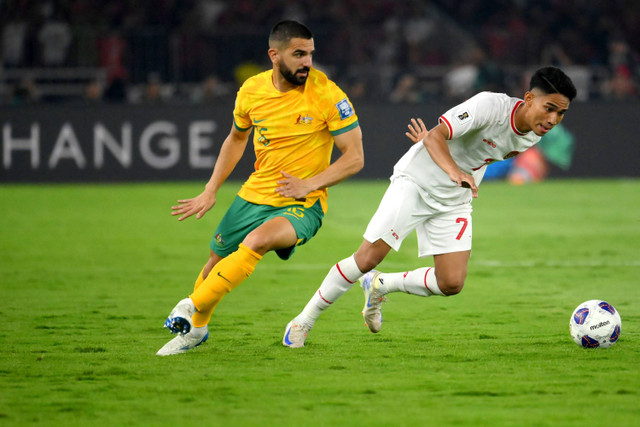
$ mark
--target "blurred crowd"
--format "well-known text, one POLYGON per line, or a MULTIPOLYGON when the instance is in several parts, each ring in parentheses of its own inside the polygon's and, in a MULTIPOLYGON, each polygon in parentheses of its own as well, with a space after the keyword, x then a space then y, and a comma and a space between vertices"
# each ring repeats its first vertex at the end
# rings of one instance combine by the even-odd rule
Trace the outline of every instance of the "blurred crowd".
POLYGON ((412 103, 447 100, 458 101, 484 89, 520 95, 532 69, 549 64, 563 67, 575 81, 581 101, 592 99, 638 99, 640 91, 640 2, 629 0, 457 0, 227 0, 3 0, 0 18, 2 59, 0 90, 3 105, 39 102, 128 103, 204 103, 233 98, 238 87, 249 76, 270 67, 267 55, 267 35, 272 25, 283 18, 301 20, 314 32, 316 51, 313 64, 324 71, 353 98, 399 103, 412 103))

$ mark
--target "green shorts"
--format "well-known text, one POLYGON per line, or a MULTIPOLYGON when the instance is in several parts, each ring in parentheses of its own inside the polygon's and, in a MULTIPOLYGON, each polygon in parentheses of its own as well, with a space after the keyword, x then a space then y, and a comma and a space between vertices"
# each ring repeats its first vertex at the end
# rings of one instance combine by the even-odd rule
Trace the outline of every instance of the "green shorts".
POLYGON ((295 250, 295 246, 304 244, 314 236, 321 227, 324 215, 319 199, 313 206, 306 208, 301 205, 294 205, 282 207, 276 207, 251 203, 237 196, 234 200, 219 224, 210 243, 210 247, 217 255, 224 257, 236 251, 239 245, 249 233, 270 219, 277 217, 283 217, 289 220, 295 229, 298 241, 293 247, 276 250, 277 255, 284 260, 289 259, 295 250))

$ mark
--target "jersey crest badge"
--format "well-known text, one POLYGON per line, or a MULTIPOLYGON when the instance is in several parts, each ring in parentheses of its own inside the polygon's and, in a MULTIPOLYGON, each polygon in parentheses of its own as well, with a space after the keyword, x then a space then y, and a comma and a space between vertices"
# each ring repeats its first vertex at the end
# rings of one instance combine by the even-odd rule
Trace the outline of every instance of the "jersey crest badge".
POLYGON ((340 114, 341 119, 343 120, 347 118, 352 116, 354 114, 354 110, 353 109, 347 100, 347 97, 336 104, 336 108, 337 108, 340 114))
POLYGON ((303 116, 304 115, 299 114, 298 118, 297 118, 295 123, 296 125, 303 124, 311 124, 313 120, 314 119, 307 114, 303 116))

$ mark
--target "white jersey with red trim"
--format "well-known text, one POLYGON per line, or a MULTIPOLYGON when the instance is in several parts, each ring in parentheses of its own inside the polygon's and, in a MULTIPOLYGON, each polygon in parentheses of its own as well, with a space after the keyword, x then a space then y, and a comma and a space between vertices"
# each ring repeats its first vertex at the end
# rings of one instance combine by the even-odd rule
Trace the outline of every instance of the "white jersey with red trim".
MULTIPOLYGON (((447 125, 450 136, 448 143, 452 158, 462 171, 472 175, 478 186, 486 170, 486 164, 512 157, 536 144, 541 138, 531 131, 525 134, 518 131, 515 125, 515 112, 524 101, 500 93, 482 92, 452 108, 439 118, 439 122, 447 125)), ((395 164, 392 179, 396 176, 407 176, 426 191, 429 195, 445 205, 468 203, 471 199, 471 189, 458 187, 432 159, 422 143, 417 143, 395 164)))

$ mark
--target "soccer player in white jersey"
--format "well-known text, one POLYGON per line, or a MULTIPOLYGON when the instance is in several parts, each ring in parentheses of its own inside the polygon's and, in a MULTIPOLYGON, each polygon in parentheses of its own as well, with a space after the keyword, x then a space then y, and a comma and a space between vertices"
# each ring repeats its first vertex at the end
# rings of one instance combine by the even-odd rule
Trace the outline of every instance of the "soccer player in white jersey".
POLYGON ((370 332, 379 333, 382 323, 381 307, 387 293, 402 292, 425 297, 434 295, 447 296, 458 294, 464 286, 472 244, 471 200, 478 196, 478 188, 488 164, 514 156, 533 146, 550 130, 562 120, 577 92, 570 78, 557 67, 545 67, 536 71, 530 80, 530 88, 521 99, 498 93, 483 92, 452 108, 440 117, 438 125, 428 131, 421 119, 411 119, 406 135, 415 143, 395 165, 390 184, 364 234, 364 240, 356 252, 332 267, 318 290, 300 313, 286 327, 282 345, 295 348, 303 346, 308 333, 321 313, 357 282, 361 282, 365 298, 363 315, 370 332), (384 273, 373 270, 392 249, 399 251, 402 241, 414 230, 418 235, 419 257, 433 256, 433 265, 406 272, 384 273))

